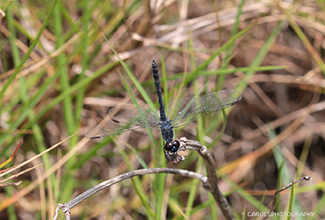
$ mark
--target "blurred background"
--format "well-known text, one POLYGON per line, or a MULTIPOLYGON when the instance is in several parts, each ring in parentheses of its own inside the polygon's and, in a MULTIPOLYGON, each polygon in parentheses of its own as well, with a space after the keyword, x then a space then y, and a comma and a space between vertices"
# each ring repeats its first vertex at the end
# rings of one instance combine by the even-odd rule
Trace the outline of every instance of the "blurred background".
MULTIPOLYGON (((303 181, 295 185, 293 193, 290 188, 282 192, 277 201, 277 212, 287 212, 291 203, 295 212, 314 213, 314 219, 325 218, 324 177, 325 173, 324 122, 324 57, 325 6, 323 1, 219 1, 183 0, 67 1, 19 1, 1 0, 0 8, 0 164, 8 160, 22 139, 22 144, 12 161, 0 170, 0 219, 52 219, 58 203, 67 202, 84 191, 112 177, 136 169, 163 167, 186 169, 206 175, 204 163, 196 152, 185 151, 186 160, 176 165, 166 162, 159 130, 139 129, 101 140, 84 139, 84 135, 104 119, 110 109, 119 104, 135 102, 145 108, 158 107, 151 69, 151 60, 157 60, 165 103, 183 97, 190 97, 224 89, 237 89, 243 92, 243 98, 238 104, 227 110, 227 120, 220 112, 209 115, 176 131, 176 136, 198 140, 208 147, 215 160, 220 181, 218 185, 227 198, 238 218, 242 218, 242 212, 269 211, 276 190, 306 175, 313 178, 309 181, 303 181)), ((73 219, 225 219, 211 196, 198 180, 171 174, 156 174, 132 178, 119 183, 90 197, 70 210, 73 219)), ((60 212, 59 219, 64 219, 64 214, 60 212)), ((291 219, 305 219, 308 217, 295 217, 291 219)))

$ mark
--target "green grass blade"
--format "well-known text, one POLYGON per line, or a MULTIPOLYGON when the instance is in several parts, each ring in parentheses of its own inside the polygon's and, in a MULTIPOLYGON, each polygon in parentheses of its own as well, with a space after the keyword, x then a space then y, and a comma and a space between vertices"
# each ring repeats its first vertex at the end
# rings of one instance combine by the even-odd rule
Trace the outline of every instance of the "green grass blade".
MULTIPOLYGON (((251 67, 256 67, 260 65, 264 59, 270 48, 281 31, 282 27, 287 23, 285 21, 281 21, 276 27, 274 30, 265 42, 253 61, 250 66, 251 67)), ((243 91, 244 91, 251 76, 255 75, 255 71, 247 71, 245 75, 245 79, 241 81, 237 87, 238 90, 243 91)))
MULTIPOLYGON (((16 76, 20 71, 24 64, 26 62, 30 55, 33 50, 37 44, 41 35, 48 24, 49 20, 51 17, 55 6, 57 2, 57 0, 54 0, 53 5, 42 25, 36 37, 29 48, 27 52, 22 59, 20 63, 15 70, 8 80, 4 85, 1 91, 0 92, 0 99, 1 101, 6 91, 9 86, 13 81, 16 77, 16 76)), ((2 107, 2 103, 1 102, 0 108, 2 107)))
MULTIPOLYGON (((263 60, 269 49, 273 43, 280 32, 283 25, 286 24, 282 20, 274 30, 263 46, 250 66, 250 67, 254 68, 259 66, 263 60)), ((244 91, 246 87, 250 77, 255 74, 255 71, 247 71, 245 75, 245 79, 240 81, 240 82, 236 88, 236 89, 240 91, 244 91)), ((219 124, 220 118, 219 116, 215 121, 216 121, 215 124, 217 126, 219 124)), ((239 35, 242 32, 240 32, 237 34, 232 38, 230 39, 235 39, 235 37, 239 35)), ((230 112, 231 108, 225 110, 227 114, 230 112)), ((228 48, 229 47, 225 47, 224 49, 228 48)), ((231 40, 227 41, 230 42, 231 40)))
POLYGON ((217 175, 220 177, 233 188, 236 188, 236 192, 244 199, 250 203, 250 204, 259 209, 259 211, 261 211, 266 212, 270 210, 265 206, 262 203, 252 196, 246 193, 245 190, 239 187, 238 186, 237 184, 233 182, 225 175, 224 175, 217 171, 217 175))
MULTIPOLYGON (((292 183, 290 197, 289 204, 288 213, 292 213, 293 209, 294 197, 294 189, 295 185, 294 187, 295 183, 294 185, 292 180, 292 183)), ((292 216, 288 215, 287 218, 289 220, 290 220, 292 216)))
POLYGON ((38 113, 35 119, 35 120, 28 122, 24 127, 25 129, 28 128, 38 120, 47 112, 62 101, 65 97, 70 95, 74 93, 80 89, 81 88, 86 86, 92 81, 98 77, 114 67, 119 63, 117 62, 113 62, 111 63, 110 63, 93 73, 90 77, 85 78, 72 86, 70 88, 59 95, 54 99, 43 109, 38 113))
MULTIPOLYGON (((66 96, 63 101, 63 106, 64 120, 65 122, 68 135, 69 136, 75 133, 75 122, 74 118, 72 100, 71 96, 66 96)), ((61 66, 60 71, 60 82, 62 89, 62 91, 65 91, 70 87, 69 82, 69 77, 65 60, 67 59, 64 53, 60 53, 56 58, 57 58, 58 65, 61 66)), ((56 39, 57 37, 56 43, 56 47, 57 49, 61 47, 64 43, 62 37, 62 23, 60 9, 59 5, 56 5, 54 11, 53 16, 54 14, 54 28, 56 39)), ((71 143, 72 139, 70 139, 71 143)))
POLYGON ((243 30, 238 33, 232 37, 223 45, 217 50, 206 60, 201 64, 190 74, 188 74, 188 76, 186 79, 185 84, 186 84, 194 78, 196 77, 199 72, 206 68, 213 59, 226 49, 233 45, 236 39, 237 39, 247 33, 250 29, 256 25, 257 21, 255 21, 243 30))
MULTIPOLYGON (((156 107, 150 98, 148 94, 144 89, 142 86, 134 76, 126 64, 119 58, 120 63, 121 63, 129 77, 132 81, 140 93, 143 97, 146 102, 152 110, 157 111, 156 107)), ((112 47, 112 49, 117 57, 118 55, 114 49, 112 47)))
MULTIPOLYGON (((84 4, 83 13, 84 13, 83 20, 84 26, 83 35, 82 39, 81 44, 85 46, 82 47, 82 70, 80 75, 79 76, 79 81, 85 78, 85 71, 87 70, 88 62, 88 55, 87 51, 88 47, 88 37, 90 18, 89 0, 86 0, 82 3, 84 4)), ((81 113, 83 106, 83 100, 85 95, 86 87, 83 87, 83 88, 79 90, 77 95, 75 109, 75 116, 76 126, 78 127, 81 115, 81 113)))
MULTIPOLYGON (((132 183, 133 187, 140 199, 145 208, 146 213, 148 217, 150 217, 154 219, 156 219, 156 215, 155 214, 151 208, 149 204, 149 199, 143 189, 141 181, 138 176, 136 176, 132 178, 132 183)), ((135 170, 128 157, 124 150, 123 150, 121 146, 119 146, 115 141, 115 143, 118 148, 120 152, 130 171, 131 171, 135 170)))
MULTIPOLYGON (((191 214, 194 203, 195 197, 197 192, 199 181, 196 179, 191 180, 192 183, 189 192, 188 200, 187 201, 185 214, 188 219, 189 219, 191 214)), ((190 60, 191 69, 197 69, 201 68, 196 68, 195 59, 193 52, 193 47, 192 38, 190 33, 188 30, 188 45, 190 60)), ((196 129, 197 133, 197 140, 202 141, 203 141, 204 132, 203 123, 203 119, 201 118, 197 120, 197 125, 196 129)), ((196 172, 200 172, 201 170, 203 161, 201 157, 200 156, 198 160, 197 159, 196 172)), ((194 94, 199 94, 198 82, 196 80, 193 82, 193 86, 194 94)), ((186 77, 185 82, 187 78, 188 80, 188 74, 186 74, 186 77)), ((200 142, 203 143, 204 145, 204 142, 200 142)))
MULTIPOLYGON (((238 10, 236 18, 232 31, 230 35, 231 37, 235 35, 238 32, 240 20, 242 14, 242 10, 245 0, 241 0, 239 6, 238 5, 238 10)), ((229 65, 235 44, 232 44, 226 51, 226 55, 224 59, 225 61, 221 67, 220 69, 227 69, 229 65)), ((224 82, 225 76, 219 76, 217 80, 217 85, 216 89, 217 91, 222 89, 222 86, 224 82)))
MULTIPOLYGON (((294 176, 295 175, 290 175, 290 174, 287 163, 286 164, 285 158, 281 150, 279 145, 275 145, 273 148, 274 157, 278 168, 280 172, 279 173, 278 184, 278 188, 281 188, 281 182, 285 183, 284 184, 284 185, 288 185, 293 180, 294 176)), ((295 207, 295 211, 302 212, 303 212, 303 210, 298 201, 296 199, 294 202, 295 207)), ((269 129, 269 138, 270 140, 274 138, 275 138, 276 135, 273 129, 269 129)), ((280 208, 281 202, 279 201, 277 202, 278 208, 279 209, 280 208)), ((278 210, 279 212, 282 210, 278 210)))

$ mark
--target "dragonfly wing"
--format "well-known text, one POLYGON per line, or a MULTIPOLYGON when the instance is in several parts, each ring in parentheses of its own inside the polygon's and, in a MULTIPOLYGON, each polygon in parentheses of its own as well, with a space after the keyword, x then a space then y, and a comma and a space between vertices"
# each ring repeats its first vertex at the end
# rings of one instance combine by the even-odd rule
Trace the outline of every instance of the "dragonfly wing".
POLYGON ((177 100, 170 102, 166 109, 168 115, 172 122, 173 127, 179 127, 187 124, 197 119, 206 115, 217 111, 223 109, 230 107, 236 104, 240 101, 242 97, 242 93, 237 90, 221 90, 221 91, 210 93, 201 97, 190 99, 192 98, 185 98, 177 100))
POLYGON ((148 128, 152 128, 156 129, 159 128, 159 119, 157 115, 153 111, 149 109, 137 108, 134 106, 125 106, 112 108, 109 112, 107 117, 100 123, 94 128, 88 132, 85 136, 90 139, 96 139, 118 134, 132 129, 141 128, 139 127, 148 128))

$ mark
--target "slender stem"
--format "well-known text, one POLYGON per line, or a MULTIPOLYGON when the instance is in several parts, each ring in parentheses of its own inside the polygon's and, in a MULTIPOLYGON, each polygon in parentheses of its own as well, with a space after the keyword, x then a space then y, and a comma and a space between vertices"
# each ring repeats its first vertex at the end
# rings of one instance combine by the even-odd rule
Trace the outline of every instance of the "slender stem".
POLYGON ((276 191, 274 195, 274 197, 271 209, 270 210, 272 213, 275 209, 275 208, 277 201, 277 196, 279 192, 280 194, 280 192, 285 190, 292 186, 292 185, 304 180, 307 181, 308 181, 312 178, 308 176, 305 176, 301 178, 295 181, 294 181, 287 185, 277 190, 276 191))

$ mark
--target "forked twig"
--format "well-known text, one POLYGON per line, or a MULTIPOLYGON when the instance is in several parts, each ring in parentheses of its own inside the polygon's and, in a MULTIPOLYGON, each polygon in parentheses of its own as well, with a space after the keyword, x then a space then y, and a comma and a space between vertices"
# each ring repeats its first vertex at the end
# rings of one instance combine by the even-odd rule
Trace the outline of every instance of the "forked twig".
POLYGON ((271 209, 270 210, 270 211, 274 211, 275 209, 277 198, 278 193, 280 193, 280 192, 285 190, 292 186, 292 185, 297 183, 303 180, 309 181, 312 178, 308 176, 305 176, 297 180, 292 182, 286 186, 283 187, 277 190, 276 191, 274 195, 274 197, 271 209))
MULTIPOLYGON (((303 180, 309 181, 311 178, 312 180, 312 178, 308 176, 305 176, 295 181, 293 181, 289 184, 277 190, 276 191, 274 194, 274 198, 272 203, 272 207, 271 207, 269 212, 271 213, 274 212, 274 211, 276 207, 277 197, 278 193, 280 193, 280 192, 285 190, 291 187, 292 185, 297 183, 303 180)), ((257 219, 269 219, 269 217, 270 216, 266 215, 260 218, 257 219)))
POLYGON ((186 150, 194 150, 198 152, 203 159, 206 165, 207 173, 207 181, 205 185, 204 183, 204 188, 209 191, 210 191, 214 198, 217 202, 223 214, 227 220, 234 220, 235 218, 233 214, 232 210, 227 200, 223 195, 220 190, 218 186, 218 177, 217 177, 215 164, 212 156, 209 152, 206 147, 199 142, 194 140, 188 140, 184 137, 180 138, 181 147, 186 148, 186 150))

